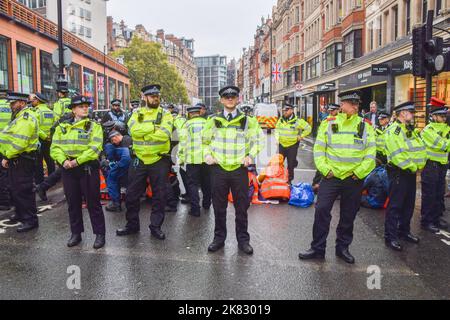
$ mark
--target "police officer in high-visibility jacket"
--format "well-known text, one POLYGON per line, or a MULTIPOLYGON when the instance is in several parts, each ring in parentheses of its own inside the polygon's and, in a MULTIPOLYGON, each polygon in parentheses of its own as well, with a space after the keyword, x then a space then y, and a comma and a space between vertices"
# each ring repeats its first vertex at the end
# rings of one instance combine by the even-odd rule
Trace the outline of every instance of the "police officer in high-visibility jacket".
POLYGON ((16 215, 10 220, 15 220, 23 224, 16 230, 20 233, 29 231, 39 227, 38 220, 33 179, 35 168, 36 155, 39 144, 38 136, 39 132, 39 123, 35 116, 34 111, 27 107, 28 95, 26 94, 10 92, 7 97, 12 111, 12 120, 8 125, 0 134, 0 152, 2 155, 2 167, 8 169, 8 173, 12 202, 16 210, 16 215))
POLYGON ((417 244, 420 240, 415 236, 411 234, 410 223, 414 213, 416 196, 417 172, 421 170, 425 167, 427 156, 425 145, 415 130, 414 119, 415 106, 413 102, 406 102, 394 108, 397 119, 385 132, 385 141, 387 160, 388 163, 387 168, 389 180, 389 195, 390 201, 386 212, 385 229, 385 240, 386 246, 396 251, 402 251, 402 246, 399 241, 401 239, 411 243, 417 244))
POLYGON ((71 99, 70 107, 73 113, 73 118, 60 124, 55 131, 51 148, 51 155, 62 168, 62 177, 65 194, 67 201, 72 235, 67 244, 68 247, 74 247, 81 243, 84 230, 82 210, 82 197, 86 200, 93 231, 96 236, 93 249, 99 249, 105 246, 105 218, 100 199, 100 171, 99 157, 103 147, 103 132, 101 126, 88 118, 89 98, 82 96, 76 96, 71 99))
POLYGON ((311 134, 312 130, 311 126, 304 120, 297 117, 294 113, 294 106, 286 102, 285 101, 283 109, 283 115, 278 122, 276 126, 275 135, 276 138, 279 143, 279 153, 283 155, 285 159, 287 159, 289 175, 289 182, 292 183, 295 169, 298 165, 297 159, 300 142, 305 138, 311 134))
POLYGON ((200 207, 199 191, 201 187, 203 197, 203 201, 202 205, 203 209, 208 210, 211 206, 211 179, 209 167, 204 161, 202 141, 202 133, 207 120, 199 115, 202 107, 198 106, 188 107, 187 110, 189 118, 181 128, 180 135, 180 141, 179 158, 180 166, 186 165, 186 170, 188 178, 187 187, 189 197, 191 206, 190 215, 199 218, 201 214, 200 207))
POLYGON ((223 112, 208 119, 203 132, 203 144, 206 163, 211 166, 213 204, 215 213, 215 237, 208 250, 213 253, 224 247, 227 234, 226 222, 227 216, 228 196, 231 189, 236 215, 236 234, 240 250, 249 255, 253 254, 253 249, 250 244, 250 236, 248 232, 248 218, 247 211, 250 205, 248 197, 249 190, 248 167, 255 163, 256 157, 263 148, 263 132, 256 119, 252 117, 247 117, 237 110, 240 89, 231 85, 220 90, 221 103, 225 106, 223 112))
POLYGON ((53 126, 55 121, 53 111, 48 107, 46 98, 40 93, 37 93, 31 96, 31 103, 35 110, 39 124, 39 131, 40 149, 38 153, 37 160, 37 165, 35 177, 35 184, 37 185, 41 184, 44 180, 44 172, 43 161, 45 160, 47 166, 48 174, 52 174, 55 170, 55 164, 53 160, 50 155, 51 137, 51 129, 53 126))
POLYGON ((67 86, 63 85, 59 87, 58 87, 57 91, 58 97, 58 101, 54 103, 53 108, 54 115, 55 119, 55 121, 57 121, 62 118, 65 114, 70 115, 72 115, 72 112, 70 108, 71 103, 71 99, 68 97, 69 93, 67 86))
POLYGON ((440 229, 444 229, 448 227, 439 220, 445 211, 446 174, 448 169, 448 163, 450 148, 450 127, 446 121, 448 111, 448 107, 445 106, 445 102, 432 97, 431 106, 432 108, 431 113, 432 121, 421 133, 421 137, 427 149, 428 161, 422 173, 422 207, 421 211, 422 215, 421 224, 423 229, 435 233, 439 233, 440 229))
POLYGON ((380 125, 376 128, 375 133, 376 131, 377 151, 377 160, 379 164, 386 164, 387 162, 385 146, 385 138, 384 134, 387 129, 389 126, 391 115, 385 112, 380 112, 378 116, 379 123, 380 125))
MULTIPOLYGON (((0 165, 0 211, 6 211, 11 208, 11 204, 10 193, 8 185, 8 177, 7 172, 8 170, 0 165)), ((0 133, 6 127, 11 120, 11 109, 8 101, 7 100, 7 89, 1 89, 0 92, 0 133)), ((2 160, 0 154, 0 161, 2 160)))
POLYGON ((341 195, 341 205, 340 220, 337 229, 336 255, 347 263, 354 264, 356 259, 350 254, 349 247, 353 240, 353 231, 355 217, 360 208, 364 179, 375 169, 376 151, 376 143, 374 130, 368 121, 358 116, 358 111, 361 99, 361 92, 357 91, 342 92, 339 96, 341 103, 341 113, 336 116, 327 118, 320 126, 314 150, 314 158, 317 168, 324 176, 319 189, 313 231, 313 241, 311 245, 311 249, 299 255, 299 259, 324 259, 331 220, 331 211, 337 197, 341 195))
POLYGON ((146 106, 139 108, 132 116, 128 124, 133 142, 133 149, 135 156, 129 169, 129 184, 127 189, 126 202, 127 212, 126 214, 127 222, 126 228, 117 230, 117 236, 124 236, 138 233, 140 229, 139 210, 140 212, 140 199, 145 190, 147 183, 147 179, 149 178, 153 194, 150 230, 153 237, 159 240, 163 240, 167 237, 161 229, 165 216, 165 207, 167 200, 167 184, 171 162, 169 151, 170 151, 170 142, 173 126, 173 118, 170 113, 162 109, 160 103, 161 85, 150 85, 145 87, 141 90, 146 106))

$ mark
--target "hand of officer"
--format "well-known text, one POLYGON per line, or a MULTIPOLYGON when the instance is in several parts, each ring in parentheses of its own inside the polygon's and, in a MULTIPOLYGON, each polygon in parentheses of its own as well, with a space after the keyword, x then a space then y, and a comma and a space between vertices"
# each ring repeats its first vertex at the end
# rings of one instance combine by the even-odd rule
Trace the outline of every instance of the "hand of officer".
POLYGON ((352 179, 356 181, 361 180, 354 174, 353 173, 352 179))
POLYGON ((325 178, 330 179, 334 178, 334 173, 331 171, 330 171, 327 176, 327 177, 325 178))
POLYGON ((66 160, 63 165, 63 168, 67 170, 72 168, 71 165, 71 161, 67 160, 66 160))
POLYGON ((210 155, 209 155, 205 157, 205 161, 207 165, 212 165, 217 164, 217 160, 213 157, 210 155))
POLYGON ((300 142, 303 140, 304 140, 304 138, 300 136, 299 135, 297 139, 299 143, 300 142))
POLYGON ((3 159, 1 163, 2 167, 6 169, 10 168, 9 167, 9 163, 8 160, 4 159, 3 159))
POLYGON ((252 163, 253 165, 253 160, 248 156, 244 159, 243 163, 245 167, 249 167, 252 163))
POLYGON ((73 161, 70 161, 71 168, 75 168, 78 167, 78 164, 76 160, 71 160, 73 161))

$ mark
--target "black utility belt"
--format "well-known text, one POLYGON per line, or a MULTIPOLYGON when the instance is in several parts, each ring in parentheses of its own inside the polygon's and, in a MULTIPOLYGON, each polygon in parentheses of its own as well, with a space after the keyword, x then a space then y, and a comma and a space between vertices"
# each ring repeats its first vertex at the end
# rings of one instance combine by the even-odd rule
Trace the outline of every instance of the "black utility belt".
POLYGON ((431 160, 428 160, 427 163, 427 165, 431 165, 435 167, 448 167, 449 164, 448 163, 446 164, 442 164, 442 163, 431 160))
POLYGON ((389 163, 386 168, 387 168, 387 170, 392 172, 401 174, 410 175, 416 175, 416 172, 413 172, 409 170, 404 170, 393 164, 389 163))

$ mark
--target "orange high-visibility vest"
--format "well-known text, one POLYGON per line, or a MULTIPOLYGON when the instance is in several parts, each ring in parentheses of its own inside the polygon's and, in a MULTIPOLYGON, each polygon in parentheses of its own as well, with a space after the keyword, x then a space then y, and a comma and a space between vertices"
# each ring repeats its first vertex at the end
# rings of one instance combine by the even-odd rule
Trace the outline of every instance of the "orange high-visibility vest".
MULTIPOLYGON (((254 173, 250 172, 248 172, 249 183, 249 187, 253 186, 254 190, 253 194, 252 195, 252 199, 251 203, 254 204, 258 205, 260 204, 264 204, 264 202, 260 201, 259 198, 259 185, 257 177, 254 173)), ((230 203, 234 203, 232 193, 230 192, 228 198, 228 200, 230 203)))
POLYGON ((273 164, 265 171, 265 179, 261 187, 261 193, 265 199, 290 200, 291 190, 288 181, 289 177, 288 170, 282 166, 277 164, 273 164))

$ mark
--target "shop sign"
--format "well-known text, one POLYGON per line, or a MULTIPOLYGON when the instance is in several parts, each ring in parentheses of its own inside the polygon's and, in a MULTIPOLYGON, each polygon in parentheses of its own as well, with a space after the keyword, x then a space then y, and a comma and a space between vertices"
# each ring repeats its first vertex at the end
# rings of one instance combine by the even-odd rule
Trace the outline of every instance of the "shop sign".
POLYGON ((387 81, 387 76, 372 75, 372 68, 369 68, 357 73, 344 77, 339 80, 339 89, 342 91, 349 90, 360 87, 378 83, 380 82, 387 81))
POLYGON ((398 75, 412 73, 413 69, 413 65, 412 56, 409 54, 402 56, 391 61, 392 70, 393 74, 398 75))
POLYGON ((390 68, 389 67, 387 64, 374 64, 376 65, 372 65, 372 76, 387 76, 389 73, 390 68))

